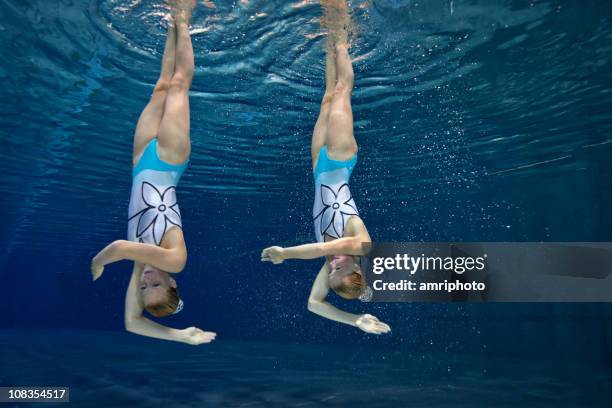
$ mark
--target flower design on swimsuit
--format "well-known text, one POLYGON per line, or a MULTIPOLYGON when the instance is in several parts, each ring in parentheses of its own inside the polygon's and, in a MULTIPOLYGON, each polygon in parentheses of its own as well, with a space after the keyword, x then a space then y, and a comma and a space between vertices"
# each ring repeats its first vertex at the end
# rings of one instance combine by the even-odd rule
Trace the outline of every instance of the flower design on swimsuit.
POLYGON ((345 183, 339 187, 337 191, 326 185, 322 184, 320 189, 323 208, 319 214, 314 217, 315 222, 320 217, 320 226, 321 236, 329 235, 335 238, 340 238, 344 236, 344 229, 346 221, 352 215, 359 215, 354 201, 351 195, 348 184, 345 183))
POLYGON ((147 207, 133 215, 129 217, 129 221, 138 216, 139 216, 136 231, 136 236, 140 242, 143 242, 142 236, 150 229, 152 230, 153 239, 156 245, 160 245, 169 223, 180 227, 181 223, 180 213, 175 208, 177 204, 175 187, 171 186, 167 188, 161 193, 155 186, 148 182, 142 182, 141 189, 142 198, 147 207))

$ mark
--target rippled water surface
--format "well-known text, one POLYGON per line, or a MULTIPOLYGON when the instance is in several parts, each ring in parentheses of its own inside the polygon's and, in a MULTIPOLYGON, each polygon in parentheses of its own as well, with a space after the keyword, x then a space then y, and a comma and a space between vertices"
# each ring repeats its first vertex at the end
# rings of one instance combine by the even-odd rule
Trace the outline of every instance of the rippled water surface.
MULTIPOLYGON (((360 162, 354 178, 360 203, 379 239, 433 239, 446 235, 435 222, 450 224, 452 234, 491 237, 513 220, 495 218, 516 204, 514 195, 529 191, 530 185, 564 185, 564 178, 595 183, 593 175, 609 176, 610 132, 610 56, 612 51, 611 14, 606 2, 520 1, 363 1, 353 2, 357 32, 351 52, 357 77, 354 98, 356 134, 361 149, 360 162), (497 192, 498 183, 511 191, 497 192)), ((55 246, 64 226, 77 218, 88 226, 71 234, 79 247, 92 239, 122 233, 129 186, 130 147, 134 124, 151 91, 158 74, 166 27, 164 3, 159 1, 3 1, 1 26, 2 130, 2 191, 11 219, 2 226, 3 236, 17 245, 34 240, 55 246)), ((193 158, 182 188, 182 202, 189 224, 209 235, 219 233, 206 228, 206 218, 223 216, 230 222, 264 226, 285 221, 304 225, 300 232, 310 237, 308 219, 311 191, 308 148, 323 86, 323 55, 318 2, 246 0, 203 4, 196 11, 192 26, 197 69, 191 97, 193 158), (269 209, 267 216, 251 216, 231 200, 269 209), (220 197, 227 206, 197 210, 212 197, 220 197)), ((547 231, 539 227, 536 238, 546 238, 547 231)), ((546 204, 545 195, 529 205, 546 204)))
MULTIPOLYGON (((359 162, 352 178, 352 191, 372 237, 378 241, 611 241, 612 221, 612 113, 612 8, 607 1, 397 0, 353 0, 356 33, 350 50, 357 78, 353 98, 356 137, 360 147, 359 162)), ((561 362, 566 357, 603 365, 612 363, 610 305, 499 305, 359 304, 330 299, 348 311, 373 313, 391 325, 393 333, 384 337, 366 336, 354 329, 317 318, 306 310, 306 300, 320 262, 287 262, 280 266, 261 264, 259 254, 265 246, 300 244, 314 240, 311 218, 313 184, 309 156, 310 139, 323 90, 324 60, 319 4, 311 1, 238 0, 205 2, 195 10, 192 28, 197 70, 191 93, 193 153, 178 191, 189 254, 187 268, 177 278, 186 310, 165 321, 173 327, 199 326, 219 333, 217 342, 260 340, 286 342, 287 348, 265 364, 287 364, 302 342, 406 353, 403 361, 413 362, 411 353, 470 353, 479 367, 494 355, 515 360, 514 375, 540 357, 561 362)), ((125 237, 131 173, 131 149, 133 129, 157 78, 167 28, 163 1, 115 0, 0 0, 0 207, 0 271, 1 327, 49 329, 60 327, 123 330, 123 299, 131 268, 126 262, 111 266, 94 286, 90 281, 89 260, 105 243, 125 237)), ((314 380, 321 388, 302 396, 294 383, 279 401, 356 401, 355 395, 339 394, 314 380)), ((570 382, 533 374, 533 401, 558 401, 553 394, 570 382)), ((215 396, 231 402, 260 393, 257 401, 273 401, 276 394, 243 389, 235 370, 227 368, 235 388, 215 396)), ((518 379, 493 384, 518 405, 522 399, 509 391, 526 386, 518 379)), ((381 382, 374 390, 409 398, 411 388, 390 390, 381 382)), ((479 371, 462 385, 471 393, 483 379, 479 371)), ((269 371, 270 392, 285 381, 278 372, 269 371)), ((424 385, 407 362, 401 377, 424 385)), ((431 386, 435 396, 454 390, 450 382, 431 386)), ((223 370, 216 357, 235 354, 229 349, 210 356, 221 374, 223 370)), ((389 376, 388 365, 372 363, 372 370, 389 376)), ((142 380, 152 367, 140 366, 143 371, 124 383, 142 380)), ((585 380, 577 395, 588 395, 590 383, 585 380)), ((365 376, 348 388, 366 387, 365 376)), ((542 369, 552 375, 559 369, 554 364, 542 369)), ((583 380, 591 377, 588 370, 577 370, 583 380)), ((266 359, 273 351, 253 349, 266 359)), ((103 388, 106 380, 86 379, 103 388)), ((311 380, 299 372, 291 380, 311 380)))

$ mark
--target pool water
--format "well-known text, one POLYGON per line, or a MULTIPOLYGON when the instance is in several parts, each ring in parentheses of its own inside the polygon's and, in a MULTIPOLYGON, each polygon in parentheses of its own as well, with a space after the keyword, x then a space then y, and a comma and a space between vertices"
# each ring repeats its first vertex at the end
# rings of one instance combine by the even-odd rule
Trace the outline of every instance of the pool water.
MULTIPOLYGON (((125 238, 130 185, 132 135, 138 115, 146 103, 158 75, 166 27, 163 1, 113 0, 0 0, 0 202, 2 218, 0 225, 0 385, 70 384, 73 400, 85 406, 106 400, 109 406, 269 405, 293 405, 492 406, 604 406, 609 393, 612 361, 612 307, 608 304, 361 304, 331 297, 331 302, 354 313, 372 313, 392 326, 392 334, 377 337, 316 317, 306 309, 308 293, 321 261, 261 264, 260 251, 269 245, 293 245, 313 241, 310 139, 323 91, 324 59, 318 2, 269 0, 215 1, 197 7, 191 28, 197 66, 191 94, 192 157, 178 190, 189 257, 187 267, 176 279, 186 309, 163 322, 173 327, 196 326, 219 333, 215 343, 196 348, 136 337, 123 331, 123 302, 131 267, 128 263, 113 264, 95 284, 90 281, 90 258, 108 242, 125 238)), ((353 103, 359 160, 350 183, 359 209, 375 241, 611 241, 612 221, 612 113, 612 9, 607 2, 558 0, 356 0, 352 2, 356 30, 351 49, 356 78, 353 103)))
POLYGON ((579 364, 575 366, 559 361, 534 360, 523 362, 510 358, 492 358, 485 360, 468 356, 439 353, 424 354, 339 345, 330 346, 272 342, 220 341, 208 347, 195 347, 140 338, 129 334, 80 330, 3 330, 0 342, 0 358, 11 363, 0 368, 0 381, 9 377, 14 384, 42 384, 62 386, 70 385, 70 402, 79 406, 193 407, 214 406, 359 406, 464 407, 485 406, 508 407, 524 406, 537 407, 607 407, 612 389, 612 373, 608 370, 589 368, 588 378, 581 374, 585 368, 579 364))

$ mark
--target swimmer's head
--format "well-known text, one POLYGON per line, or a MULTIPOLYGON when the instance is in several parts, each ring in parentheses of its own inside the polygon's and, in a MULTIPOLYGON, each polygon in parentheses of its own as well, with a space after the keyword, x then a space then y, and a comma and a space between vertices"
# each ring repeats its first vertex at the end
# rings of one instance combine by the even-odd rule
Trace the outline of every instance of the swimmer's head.
POLYGON ((150 265, 145 265, 142 272, 139 284, 139 289, 145 309, 152 315, 158 317, 164 317, 175 313, 179 305, 180 300, 177 289, 177 285, 175 279, 171 277, 169 273, 163 271, 150 265))
POLYGON ((358 299, 366 286, 359 263, 359 258, 348 255, 335 255, 330 262, 330 272, 328 277, 329 287, 338 295, 346 299, 358 299))

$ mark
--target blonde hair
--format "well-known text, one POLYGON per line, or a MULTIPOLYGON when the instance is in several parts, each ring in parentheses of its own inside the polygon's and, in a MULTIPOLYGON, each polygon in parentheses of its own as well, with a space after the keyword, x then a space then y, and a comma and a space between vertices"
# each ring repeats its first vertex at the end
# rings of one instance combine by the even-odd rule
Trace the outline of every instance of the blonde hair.
POLYGON ((156 304, 150 305, 145 308, 150 314, 156 317, 165 317, 174 313, 177 310, 180 300, 177 288, 169 287, 167 291, 167 297, 165 301, 160 302, 156 304))
POLYGON ((344 298, 351 300, 359 298, 359 297, 364 289, 365 285, 363 278, 358 272, 352 272, 351 274, 343 276, 331 276, 329 282, 329 286, 335 293, 344 298))

